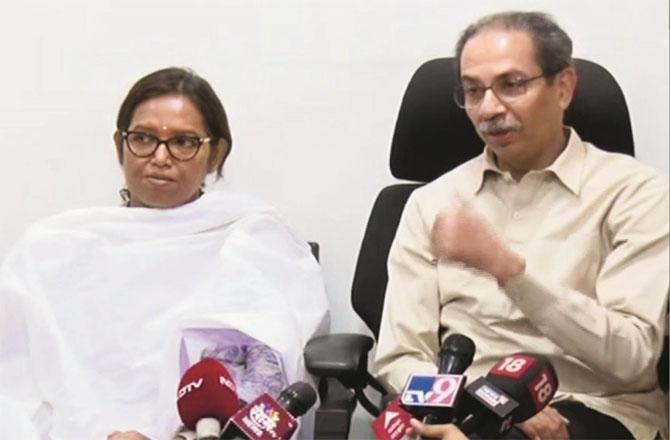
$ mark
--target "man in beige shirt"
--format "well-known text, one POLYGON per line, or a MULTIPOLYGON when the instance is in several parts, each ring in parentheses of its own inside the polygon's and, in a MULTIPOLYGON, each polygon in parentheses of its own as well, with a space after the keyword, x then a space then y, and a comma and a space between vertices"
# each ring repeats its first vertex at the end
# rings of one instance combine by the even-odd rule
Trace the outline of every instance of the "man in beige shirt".
POLYGON ((568 36, 546 15, 534 13, 504 13, 483 18, 465 31, 456 47, 462 87, 454 94, 486 144, 484 153, 414 192, 407 203, 388 259, 389 278, 376 358, 377 373, 399 391, 410 373, 434 374, 440 341, 455 331, 471 337, 477 346, 474 361, 466 373, 472 379, 485 375, 497 360, 514 352, 529 351, 547 355, 557 370, 560 386, 553 404, 518 427, 531 438, 653 438, 659 430, 667 436, 667 398, 658 387, 655 366, 662 348, 668 287, 668 186, 665 178, 628 156, 604 152, 581 140, 575 131, 563 125, 563 114, 571 101, 577 78, 571 63, 572 44, 568 36))

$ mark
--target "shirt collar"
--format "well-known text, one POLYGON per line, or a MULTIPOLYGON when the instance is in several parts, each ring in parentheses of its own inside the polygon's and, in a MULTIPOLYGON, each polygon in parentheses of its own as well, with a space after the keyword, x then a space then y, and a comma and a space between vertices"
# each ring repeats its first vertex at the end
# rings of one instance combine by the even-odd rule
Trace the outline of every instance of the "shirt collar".
POLYGON ((554 173, 563 184, 575 195, 579 195, 580 191, 582 177, 585 164, 586 147, 576 131, 570 127, 570 131, 568 143, 565 149, 559 156, 546 170, 554 173))
MULTIPOLYGON (((579 195, 580 189, 580 185, 584 164, 585 152, 586 154, 585 146, 580 137, 573 128, 567 127, 569 130, 569 139, 566 147, 552 164, 543 170, 539 170, 536 172, 550 172, 556 176, 566 188, 576 195, 579 195)), ((482 188, 487 176, 494 174, 511 177, 508 172, 503 171, 498 167, 494 153, 486 146, 483 153, 477 159, 480 163, 480 171, 476 180, 473 193, 477 194, 482 188)))
POLYGON ((474 183, 473 194, 477 194, 482 188, 487 175, 494 174, 504 175, 504 173, 497 165, 495 156, 491 150, 485 146, 483 153, 476 159, 480 164, 480 170, 474 183))

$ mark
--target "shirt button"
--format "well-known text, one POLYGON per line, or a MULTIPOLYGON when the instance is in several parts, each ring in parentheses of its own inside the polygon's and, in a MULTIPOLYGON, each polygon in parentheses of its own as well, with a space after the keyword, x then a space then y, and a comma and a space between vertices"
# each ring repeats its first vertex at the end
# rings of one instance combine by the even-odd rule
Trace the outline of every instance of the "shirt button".
POLYGON ((517 211, 515 212, 514 212, 512 216, 514 220, 519 220, 521 218, 521 214, 517 211))

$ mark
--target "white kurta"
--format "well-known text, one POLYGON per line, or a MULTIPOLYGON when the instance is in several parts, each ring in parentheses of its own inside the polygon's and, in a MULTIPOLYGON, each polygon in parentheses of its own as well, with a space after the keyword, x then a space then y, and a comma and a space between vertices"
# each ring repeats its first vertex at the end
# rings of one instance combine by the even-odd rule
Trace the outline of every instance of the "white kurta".
POLYGON ((305 378, 301 350, 311 336, 327 328, 327 302, 319 267, 307 245, 286 226, 271 207, 242 195, 223 191, 213 191, 182 207, 167 210, 115 207, 75 210, 39 222, 31 226, 5 261, 0 272, 0 398, 7 411, 0 411, 0 427, 7 423, 2 414, 12 414, 12 423, 33 427, 52 439, 101 439, 114 430, 137 430, 157 440, 169 437, 179 423, 175 402, 179 373, 179 352, 185 330, 231 328, 240 330, 281 353, 289 382, 305 378))

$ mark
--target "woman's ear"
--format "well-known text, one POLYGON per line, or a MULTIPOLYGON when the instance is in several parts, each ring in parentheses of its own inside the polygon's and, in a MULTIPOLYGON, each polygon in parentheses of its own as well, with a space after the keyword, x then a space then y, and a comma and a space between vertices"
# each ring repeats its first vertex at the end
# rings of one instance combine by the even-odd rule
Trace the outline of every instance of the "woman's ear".
POLYGON ((120 132, 118 130, 114 133, 113 138, 116 147, 117 157, 118 160, 120 165, 124 164, 123 163, 123 138, 120 132))
POLYGON ((208 173, 211 173, 217 170, 219 166, 225 157, 227 152, 229 148, 228 143, 222 138, 218 140, 216 145, 212 144, 210 150, 208 165, 208 173))

